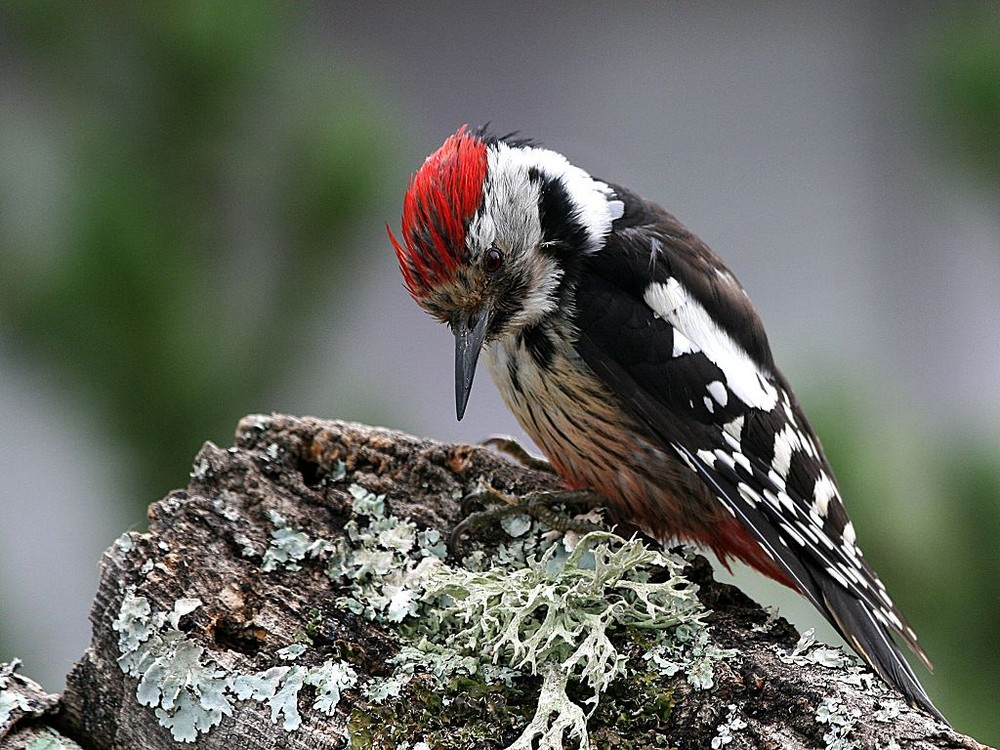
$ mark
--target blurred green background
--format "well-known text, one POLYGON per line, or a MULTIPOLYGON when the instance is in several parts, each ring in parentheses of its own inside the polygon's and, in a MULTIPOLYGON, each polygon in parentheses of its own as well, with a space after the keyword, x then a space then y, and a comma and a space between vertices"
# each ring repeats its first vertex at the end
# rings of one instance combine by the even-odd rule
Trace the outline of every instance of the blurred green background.
POLYGON ((1000 675, 1000 342, 989 314, 1000 295, 1000 17, 996 5, 923 6, 863 4, 838 13, 819 3, 743 8, 744 20, 700 3, 638 5, 614 19, 598 4, 556 4, 545 13, 516 4, 482 11, 450 2, 408 8, 262 2, 73 3, 7 1, 0 10, 0 401, 7 458, 0 511, 0 661, 17 655, 52 689, 87 642, 86 616, 45 585, 60 576, 85 606, 93 591, 98 555, 124 529, 142 526, 146 505, 184 482, 192 458, 205 439, 226 445, 241 415, 271 409, 380 422, 450 440, 516 430, 482 381, 463 427, 452 424, 448 340, 404 297, 383 226, 395 220, 408 173, 458 124, 494 120, 499 130, 523 129, 595 172, 631 185, 671 208, 731 262, 765 313, 774 344, 828 450, 867 554, 920 634, 937 668, 926 687, 956 727, 989 744, 1000 744, 994 706, 1000 675), (942 191, 955 222, 954 245, 914 249, 911 218, 942 191), (801 115, 829 96, 858 103, 849 128, 816 125, 840 114, 801 115), (603 37, 633 39, 637 50, 612 54, 598 43, 603 37), (873 330, 837 344, 851 313, 873 330), (849 227, 831 248, 817 241, 825 222, 849 227), (803 293, 825 273, 825 263, 851 272, 803 293), (901 294, 895 317, 878 312, 881 296, 901 294), (931 306, 942 329, 926 328, 918 316, 931 306), (787 295, 805 303, 799 316, 780 307, 787 295), (865 175, 862 186, 830 184, 843 175, 865 175), (823 215, 824 191, 846 197, 823 215), (791 204, 800 194, 813 215, 803 219, 791 204), (855 166, 831 166, 853 151, 863 155, 855 166), (946 263, 964 270, 937 287, 946 263), (864 359, 872 350, 889 353, 876 367, 864 359), (760 223, 759 198, 776 216, 760 223), (830 93, 800 71, 804 63, 830 93))

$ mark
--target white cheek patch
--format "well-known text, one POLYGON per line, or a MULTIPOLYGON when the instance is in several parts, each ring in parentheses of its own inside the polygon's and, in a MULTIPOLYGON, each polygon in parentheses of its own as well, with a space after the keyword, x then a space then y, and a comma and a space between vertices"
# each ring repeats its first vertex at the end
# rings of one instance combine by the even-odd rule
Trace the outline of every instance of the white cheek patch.
POLYGON ((708 357, 724 373, 729 391, 746 404, 754 408, 770 411, 778 403, 778 391, 763 375, 748 354, 733 340, 731 336, 719 327, 700 303, 689 295, 686 289, 674 278, 670 278, 665 282, 656 282, 649 285, 644 292, 643 299, 652 310, 675 328, 675 353, 678 348, 678 332, 708 357))
MULTIPOLYGON (((512 148, 503 142, 488 150, 488 175, 503 175, 509 177, 509 183, 493 185, 492 191, 496 200, 493 210, 508 212, 505 193, 529 186, 533 192, 533 207, 523 213, 537 217, 538 189, 528 178, 529 169, 534 168, 546 176, 560 179, 575 210, 573 214, 575 219, 583 224, 588 236, 588 252, 596 252, 601 248, 611 229, 612 222, 624 215, 624 205, 622 201, 615 199, 613 191, 607 184, 593 178, 582 169, 573 165, 561 154, 547 149, 532 147, 512 148)), ((487 189, 487 202, 490 198, 489 183, 487 189)))
POLYGON ((543 235, 539 214, 540 184, 530 176, 533 169, 547 178, 559 179, 571 204, 573 219, 581 225, 588 237, 582 252, 593 253, 602 247, 614 220, 624 215, 624 203, 615 197, 612 189, 571 164, 560 154, 542 148, 522 147, 512 148, 503 142, 489 147, 487 154, 488 169, 483 191, 483 205, 470 222, 466 232, 466 254, 474 261, 477 255, 496 242, 507 253, 507 263, 525 281, 524 298, 508 322, 508 330, 514 330, 536 323, 555 310, 557 302, 556 295, 563 273, 558 263, 546 255, 535 251, 542 241, 543 235))

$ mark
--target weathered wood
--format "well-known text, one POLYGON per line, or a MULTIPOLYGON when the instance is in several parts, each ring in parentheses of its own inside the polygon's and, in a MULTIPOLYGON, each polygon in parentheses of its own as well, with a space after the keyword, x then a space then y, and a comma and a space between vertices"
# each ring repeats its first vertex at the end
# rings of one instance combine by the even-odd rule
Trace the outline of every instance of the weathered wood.
POLYGON ((78 745, 43 723, 58 710, 58 696, 47 692, 29 677, 16 673, 20 663, 16 660, 12 663, 0 664, 0 750, 80 750, 78 745))
MULTIPOLYGON (((520 468, 479 447, 441 444, 370 426, 273 415, 243 419, 233 448, 204 447, 196 459, 189 486, 151 506, 149 531, 127 533, 103 555, 101 585, 92 612, 93 637, 89 649, 70 675, 56 727, 92 750, 157 750, 182 747, 176 736, 194 738, 194 747, 231 750, 339 748, 347 745, 391 748, 424 740, 431 747, 505 748, 518 738, 537 698, 540 678, 518 678, 515 690, 476 683, 464 692, 456 678, 448 691, 417 675, 396 697, 379 706, 364 696, 366 680, 387 677, 403 641, 395 626, 356 614, 339 598, 348 592, 328 571, 355 507, 352 487, 385 496, 386 513, 447 534, 461 515, 459 500, 485 482, 511 496, 555 486, 550 475, 520 468), (313 704, 330 683, 330 669, 353 669, 330 716, 313 704), (193 695, 196 706, 179 713, 175 706, 193 695), (176 687, 171 675, 188 681, 176 687)), ((843 747, 978 748, 979 744, 901 703, 885 686, 843 666, 822 666, 842 659, 814 649, 790 656, 799 636, 785 620, 770 616, 734 587, 714 582, 708 562, 696 557, 686 572, 707 608, 712 647, 736 652, 716 661, 710 687, 696 685, 684 674, 625 677, 612 685, 587 723, 591 742, 602 747, 710 747, 713 739, 726 748, 810 748, 830 746, 836 732, 855 744, 843 747)), ((639 655, 642 635, 622 637, 621 651, 639 655)), ((508 538, 496 527, 482 540, 489 550, 508 538)), ((2 740, 0 750, 23 747, 2 740)))

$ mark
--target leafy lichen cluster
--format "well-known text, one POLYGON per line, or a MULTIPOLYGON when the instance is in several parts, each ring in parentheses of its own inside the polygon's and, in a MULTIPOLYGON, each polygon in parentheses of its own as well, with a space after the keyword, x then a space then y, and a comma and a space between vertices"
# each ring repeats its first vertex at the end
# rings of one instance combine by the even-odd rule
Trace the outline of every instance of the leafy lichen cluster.
POLYGON ((860 746, 850 738, 859 717, 861 712, 857 709, 849 710, 838 698, 827 697, 820 702, 816 712, 816 721, 828 728, 823 737, 826 750, 856 750, 860 746))
POLYGON ((8 682, 21 663, 17 658, 10 662, 0 663, 0 729, 9 720, 15 710, 30 710, 30 702, 27 697, 12 690, 7 690, 8 682))
POLYGON ((26 696, 16 693, 12 690, 7 690, 7 682, 21 664, 19 658, 12 661, 0 663, 0 727, 4 724, 17 709, 24 711, 30 709, 30 704, 26 696))
POLYGON ((218 666, 205 652, 204 648, 188 637, 180 628, 180 619, 203 605, 198 599, 178 599, 171 612, 155 612, 147 599, 130 590, 126 593, 112 626, 118 634, 119 666, 125 674, 138 679, 136 698, 140 704, 154 709, 158 720, 178 742, 193 742, 200 733, 208 732, 233 712, 233 701, 254 700, 264 702, 270 707, 272 722, 282 720, 284 729, 291 731, 302 725, 297 702, 303 685, 312 685, 317 691, 312 708, 332 716, 343 690, 356 685, 357 675, 347 663, 330 661, 310 668, 297 665, 281 665, 256 673, 231 672, 218 666))
POLYGON ((665 635, 680 624, 704 629, 701 618, 705 615, 692 586, 681 576, 683 560, 649 549, 637 540, 627 541, 608 533, 592 533, 581 539, 567 555, 562 545, 554 544, 523 567, 514 570, 496 569, 479 572, 443 566, 432 572, 425 584, 424 601, 434 605, 422 621, 424 653, 440 655, 444 651, 475 658, 480 665, 509 671, 506 676, 542 676, 537 710, 523 734, 511 748, 530 747, 536 738, 543 747, 562 747, 562 737, 587 742, 586 720, 610 685, 633 670, 616 637, 630 628, 650 630, 665 635), (584 699, 571 700, 566 689, 571 682, 584 690, 584 699), (650 572, 655 568, 662 573, 662 581, 650 582, 650 572))
POLYGON ((727 706, 727 716, 717 729, 716 734, 711 740, 710 744, 711 750, 720 750, 733 741, 734 735, 748 726, 741 713, 740 707, 734 703, 727 706))
MULTIPOLYGON (((707 614, 693 587, 682 575, 685 559, 609 533, 590 533, 570 547, 564 540, 540 534, 531 521, 515 518, 504 525, 516 538, 488 557, 476 551, 456 566, 447 564, 437 537, 422 538, 413 525, 387 515, 379 497, 353 486, 355 519, 348 523, 347 538, 331 559, 330 572, 352 592, 341 601, 352 610, 395 627, 403 645, 393 661, 392 675, 368 681, 361 693, 375 705, 396 699, 409 687, 410 695, 433 696, 428 704, 457 701, 503 689, 511 696, 523 690, 532 693, 533 710, 520 718, 527 725, 509 748, 563 748, 565 743, 587 745, 587 721, 614 683, 649 671, 668 676, 683 670, 698 689, 712 686, 712 662, 733 654, 710 646, 704 620, 707 614), (647 660, 631 658, 629 634, 641 633, 654 656, 647 660)), ((365 717, 356 715, 356 726, 364 732, 365 717)))

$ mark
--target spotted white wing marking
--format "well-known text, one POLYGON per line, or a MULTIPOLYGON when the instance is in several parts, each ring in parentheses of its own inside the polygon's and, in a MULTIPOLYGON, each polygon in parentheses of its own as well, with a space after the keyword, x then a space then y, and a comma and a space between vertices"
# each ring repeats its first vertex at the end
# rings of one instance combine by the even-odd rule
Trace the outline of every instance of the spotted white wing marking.
MULTIPOLYGON (((805 437, 789 424, 773 432, 773 459, 768 463, 759 458, 761 447, 731 435, 735 430, 731 423, 721 427, 721 441, 710 448, 691 449, 675 441, 674 446, 679 453, 687 455, 698 473, 709 482, 724 505, 739 512, 739 505, 749 505, 759 516, 744 518, 762 546, 767 536, 760 527, 765 524, 777 530, 778 558, 807 555, 835 581, 879 610, 882 617, 896 629, 903 631, 900 615, 886 595, 877 577, 864 561, 856 542, 854 527, 843 514, 839 494, 826 468, 808 458, 804 449, 805 437), (830 519, 831 502, 839 507, 838 519, 830 519), (804 462, 794 475, 790 472, 793 459, 804 462)), ((783 403, 790 398, 782 391, 780 398, 783 403)))
POLYGON ((578 350, 585 361, 646 428, 704 481, 725 509, 737 519, 784 574, 855 646, 868 662, 921 705, 935 710, 883 628, 896 631, 921 658, 927 659, 874 571, 863 561, 829 466, 810 427, 773 363, 758 316, 731 276, 706 273, 722 263, 681 228, 671 224, 657 242, 637 231, 623 233, 589 261, 589 269, 579 280, 576 321, 580 334, 578 350), (714 298, 719 306, 710 313, 705 305, 714 298), (713 287, 710 279, 722 279, 724 287, 713 287))

